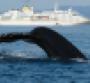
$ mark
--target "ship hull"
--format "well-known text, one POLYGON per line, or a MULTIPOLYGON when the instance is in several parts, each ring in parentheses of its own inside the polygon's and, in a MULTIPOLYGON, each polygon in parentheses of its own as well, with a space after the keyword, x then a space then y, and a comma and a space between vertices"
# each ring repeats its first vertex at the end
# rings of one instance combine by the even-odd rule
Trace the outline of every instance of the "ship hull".
POLYGON ((15 20, 8 20, 6 21, 0 21, 0 25, 41 25, 41 26, 45 25, 49 25, 53 26, 54 25, 63 25, 61 26, 70 25, 75 25, 85 23, 89 23, 90 21, 87 20, 83 21, 64 21, 66 20, 62 21, 36 21, 22 20, 21 21, 15 20))
POLYGON ((10 21, 0 21, 0 25, 56 25, 56 22, 54 21, 12 21, 8 20, 10 21))

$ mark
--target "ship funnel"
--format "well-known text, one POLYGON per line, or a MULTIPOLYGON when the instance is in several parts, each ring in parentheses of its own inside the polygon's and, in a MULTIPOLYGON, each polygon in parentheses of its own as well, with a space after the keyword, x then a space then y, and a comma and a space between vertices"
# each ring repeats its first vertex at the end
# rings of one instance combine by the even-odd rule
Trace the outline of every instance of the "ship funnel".
POLYGON ((25 6, 22 8, 22 11, 26 14, 31 14, 32 13, 33 15, 33 7, 25 6))

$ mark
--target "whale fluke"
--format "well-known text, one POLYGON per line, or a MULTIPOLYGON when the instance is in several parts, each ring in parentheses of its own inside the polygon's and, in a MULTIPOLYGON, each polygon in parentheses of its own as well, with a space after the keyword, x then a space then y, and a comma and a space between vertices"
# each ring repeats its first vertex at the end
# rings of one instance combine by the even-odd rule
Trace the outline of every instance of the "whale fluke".
POLYGON ((4 34, 0 35, 0 43, 3 42, 9 42, 7 43, 12 42, 14 42, 20 40, 22 40, 29 43, 29 42, 33 42, 39 46, 46 51, 48 57, 51 58, 60 59, 69 60, 73 58, 81 58, 85 60, 87 59, 81 51, 79 50, 70 42, 64 37, 60 34, 55 31, 50 29, 46 27, 38 27, 36 28, 30 32, 23 32, 19 33, 21 32, 12 33, 4 34))

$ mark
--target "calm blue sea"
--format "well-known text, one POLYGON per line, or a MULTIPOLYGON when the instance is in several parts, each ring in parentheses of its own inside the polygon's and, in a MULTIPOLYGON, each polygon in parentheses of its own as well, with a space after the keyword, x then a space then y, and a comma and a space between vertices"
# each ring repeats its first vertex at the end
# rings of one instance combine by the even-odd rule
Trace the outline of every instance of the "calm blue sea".
MULTIPOLYGON (((8 60, 0 60, 0 83, 90 83, 90 64, 89 62, 83 63, 78 62, 70 63, 63 63, 56 61, 24 61, 22 60, 16 61, 12 59, 8 60)), ((61 34, 74 44, 76 47, 82 51, 89 60, 90 58, 90 24, 80 24, 82 25, 66 26, 47 26, 50 28, 57 31, 57 32, 61 34)), ((47 55, 40 47, 36 45, 31 43, 29 44, 22 41, 16 41, 18 42, 8 43, 1 43, 0 46, 0 53, 7 54, 10 56, 18 56, 28 58, 28 57, 35 58, 44 58, 48 57, 45 55, 47 55)), ((24 32, 31 31, 32 29, 36 27, 37 26, 0 26, 0 34, 4 33, 15 32, 24 32)), ((77 7, 73 9, 75 9, 80 12, 85 16, 89 18, 90 18, 90 7, 77 7)))

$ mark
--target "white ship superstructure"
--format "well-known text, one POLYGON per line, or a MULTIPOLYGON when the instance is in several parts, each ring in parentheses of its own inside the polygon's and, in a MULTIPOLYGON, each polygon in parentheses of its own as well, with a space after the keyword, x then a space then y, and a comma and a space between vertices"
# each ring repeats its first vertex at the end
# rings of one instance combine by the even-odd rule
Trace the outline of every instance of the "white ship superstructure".
POLYGON ((85 16, 81 16, 78 12, 71 10, 73 9, 63 10, 58 10, 55 8, 54 10, 50 11, 35 12, 34 13, 33 7, 25 6, 20 10, 10 10, 6 12, 5 12, 2 14, 0 14, 0 25, 72 25, 81 23, 85 23, 89 22, 89 19, 84 17, 85 16))

